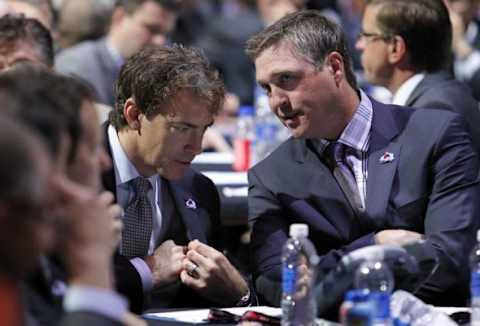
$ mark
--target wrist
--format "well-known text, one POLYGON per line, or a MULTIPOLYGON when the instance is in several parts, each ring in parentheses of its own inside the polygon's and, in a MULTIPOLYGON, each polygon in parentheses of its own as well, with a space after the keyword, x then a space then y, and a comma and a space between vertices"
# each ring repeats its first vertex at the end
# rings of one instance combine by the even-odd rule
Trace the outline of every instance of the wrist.
POLYGON ((251 294, 250 287, 249 289, 248 286, 246 291, 235 304, 236 307, 243 307, 250 306, 251 302, 251 294))

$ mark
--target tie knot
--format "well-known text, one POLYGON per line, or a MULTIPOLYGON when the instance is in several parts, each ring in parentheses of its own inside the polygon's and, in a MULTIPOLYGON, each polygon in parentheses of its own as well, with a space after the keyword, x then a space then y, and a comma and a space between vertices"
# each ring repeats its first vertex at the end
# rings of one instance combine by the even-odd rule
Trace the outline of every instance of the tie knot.
POLYGON ((136 193, 139 194, 143 193, 146 194, 150 188, 150 183, 148 179, 146 178, 141 177, 137 177, 131 182, 133 182, 133 186, 135 190, 136 193))
POLYGON ((329 148, 330 146, 330 154, 332 158, 333 158, 335 162, 340 163, 338 162, 343 162, 345 158, 345 153, 346 147, 347 146, 342 143, 336 141, 331 143, 330 142, 329 148))

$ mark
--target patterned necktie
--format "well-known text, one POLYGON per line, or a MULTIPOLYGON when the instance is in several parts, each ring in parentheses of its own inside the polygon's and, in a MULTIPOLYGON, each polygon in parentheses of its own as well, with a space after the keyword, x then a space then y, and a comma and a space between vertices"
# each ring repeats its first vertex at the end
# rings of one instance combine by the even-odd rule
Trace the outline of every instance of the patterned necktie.
POLYGON ((135 196, 132 202, 126 207, 123 220, 122 241, 122 254, 128 258, 137 257, 143 257, 147 255, 152 232, 153 216, 151 203, 147 195, 150 188, 150 183, 147 178, 138 177, 132 181, 135 196))
POLYGON ((355 177, 351 169, 347 164, 345 158, 346 158, 345 153, 347 146, 339 142, 333 142, 329 145, 329 149, 331 152, 331 156, 335 162, 335 166, 333 168, 333 174, 335 178, 344 192, 348 199, 354 210, 358 210, 363 211, 364 209, 360 196, 358 186, 356 182, 355 177))

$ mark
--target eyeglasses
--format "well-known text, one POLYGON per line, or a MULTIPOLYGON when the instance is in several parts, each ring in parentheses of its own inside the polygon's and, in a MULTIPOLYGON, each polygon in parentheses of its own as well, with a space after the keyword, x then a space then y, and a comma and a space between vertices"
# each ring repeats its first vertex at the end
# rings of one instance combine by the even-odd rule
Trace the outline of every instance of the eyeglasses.
POLYGON ((372 40, 377 39, 388 40, 392 36, 381 33, 369 33, 364 31, 360 31, 357 36, 358 41, 359 40, 363 38, 364 39, 368 40, 368 39, 372 40))

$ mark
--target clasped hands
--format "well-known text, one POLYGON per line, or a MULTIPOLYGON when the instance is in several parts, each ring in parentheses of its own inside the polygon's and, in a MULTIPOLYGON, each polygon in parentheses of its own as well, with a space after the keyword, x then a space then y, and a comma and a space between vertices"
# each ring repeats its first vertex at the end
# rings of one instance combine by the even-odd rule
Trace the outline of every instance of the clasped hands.
POLYGON ((243 296, 248 292, 248 285, 242 276, 221 252, 197 240, 189 242, 187 246, 181 246, 176 244, 171 240, 167 240, 158 247, 152 256, 146 257, 145 261, 152 271, 154 287, 162 287, 178 281, 193 289, 202 296, 211 301, 225 305, 234 305, 243 296))

